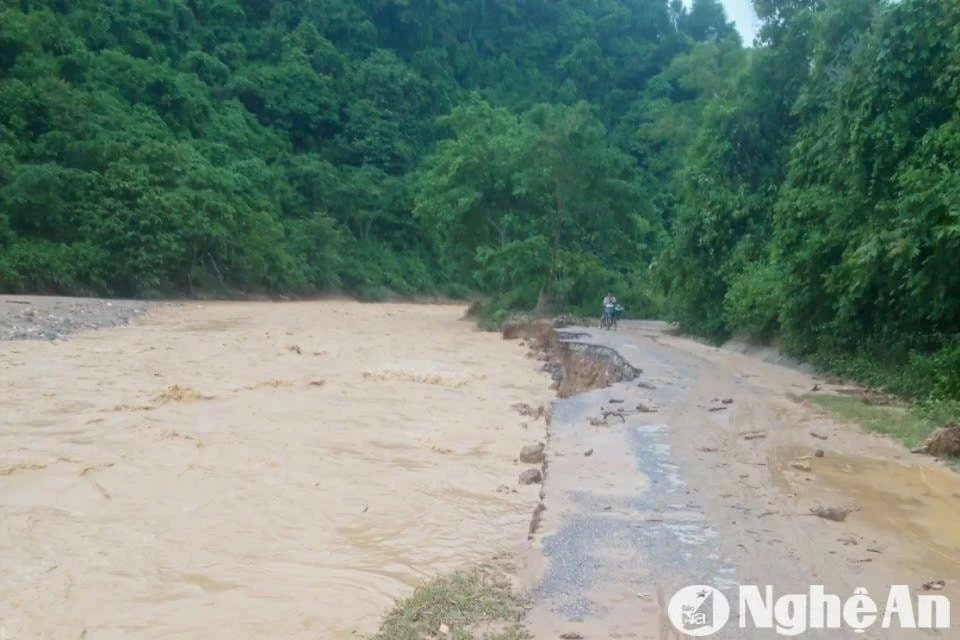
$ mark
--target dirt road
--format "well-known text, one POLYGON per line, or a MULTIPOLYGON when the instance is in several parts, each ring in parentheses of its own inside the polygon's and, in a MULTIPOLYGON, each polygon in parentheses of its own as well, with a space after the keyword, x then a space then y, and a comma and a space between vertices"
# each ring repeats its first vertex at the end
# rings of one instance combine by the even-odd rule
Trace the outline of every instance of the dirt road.
MULTIPOLYGON (((714 586, 727 594, 734 614, 729 625, 711 638, 773 638, 774 632, 738 627, 737 584, 772 585, 776 594, 808 593, 809 585, 822 585, 845 600, 862 586, 883 606, 891 584, 909 584, 915 592, 932 580, 946 581, 942 593, 960 604, 960 482, 957 475, 934 462, 910 454, 892 441, 834 422, 797 398, 815 385, 810 375, 668 335, 661 324, 624 322, 618 332, 583 331, 578 341, 610 347, 642 372, 638 379, 557 402, 551 427, 542 522, 521 581, 535 602, 528 620, 537 640, 562 637, 656 639, 679 638, 667 619, 665 606, 677 588, 700 584, 714 586), (815 516, 809 510, 818 506, 857 508, 842 523, 815 516)), ((960 637, 954 613, 954 629, 938 632, 880 628, 879 621, 863 635, 850 630, 807 630, 800 638, 863 638, 960 637)))

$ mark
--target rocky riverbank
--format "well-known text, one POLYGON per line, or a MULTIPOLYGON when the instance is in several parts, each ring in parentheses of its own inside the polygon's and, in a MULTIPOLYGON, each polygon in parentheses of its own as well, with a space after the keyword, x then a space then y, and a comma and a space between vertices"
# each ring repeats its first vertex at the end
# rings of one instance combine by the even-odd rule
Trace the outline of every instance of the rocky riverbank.
POLYGON ((148 312, 155 305, 142 301, 120 300, 108 300, 92 298, 72 298, 62 297, 1 295, 0 300, 0 341, 23 340, 61 340, 78 333, 129 324, 132 320, 148 312))

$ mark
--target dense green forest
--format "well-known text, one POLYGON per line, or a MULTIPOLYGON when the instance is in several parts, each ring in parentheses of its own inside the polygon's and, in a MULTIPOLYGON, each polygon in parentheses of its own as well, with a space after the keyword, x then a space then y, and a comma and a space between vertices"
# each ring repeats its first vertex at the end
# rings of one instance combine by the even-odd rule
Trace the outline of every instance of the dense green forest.
POLYGON ((605 289, 613 290, 633 313, 677 320, 684 329, 719 339, 738 334, 780 342, 788 351, 869 377, 893 371, 901 392, 960 398, 960 3, 953 0, 753 0, 762 26, 756 43, 743 43, 716 0, 198 0, 4 0, 0 14, 0 289, 7 291, 142 296, 218 291, 295 293, 342 290, 375 300, 393 294, 483 295, 490 316, 541 305, 594 312, 605 289))

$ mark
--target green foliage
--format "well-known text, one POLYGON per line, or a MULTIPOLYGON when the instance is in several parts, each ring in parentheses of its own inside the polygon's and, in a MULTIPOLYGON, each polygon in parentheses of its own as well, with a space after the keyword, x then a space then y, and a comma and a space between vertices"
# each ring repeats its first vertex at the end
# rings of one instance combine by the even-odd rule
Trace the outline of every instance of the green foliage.
POLYGON ((587 6, 577 2, 408 2, 199 0, 190 2, 40 1, 6 3, 0 13, 0 287, 6 290, 119 295, 190 292, 201 289, 303 292, 341 288, 372 298, 446 291, 462 296, 473 290, 500 296, 512 306, 536 304, 543 288, 562 304, 600 296, 589 288, 626 273, 657 253, 662 235, 654 204, 659 195, 620 136, 633 134, 617 127, 625 112, 642 113, 644 85, 699 42, 738 42, 717 0, 698 0, 690 11, 661 1, 618 0, 587 6))
POLYGON ((733 89, 721 90, 705 111, 704 124, 681 166, 672 173, 677 198, 670 242, 661 257, 659 272, 668 292, 670 313, 686 328, 721 338, 734 333, 781 341, 791 352, 858 378, 919 398, 957 398, 960 390, 957 338, 960 332, 960 275, 955 267, 960 256, 960 173, 960 113, 956 109, 960 95, 960 5, 948 0, 861 0, 772 2, 757 0, 763 47, 754 51, 733 89))
POLYGON ((610 143, 608 132, 589 104, 581 101, 572 106, 539 104, 520 117, 474 96, 469 103, 454 110, 442 123, 454 133, 427 159, 418 187, 414 214, 425 227, 434 231, 432 238, 450 277, 470 279, 481 293, 491 294, 502 309, 529 308, 544 301, 555 307, 597 309, 603 290, 615 286, 639 261, 652 258, 658 239, 654 231, 658 224, 631 157, 610 143))
POLYGON ((773 265, 754 263, 734 278, 724 298, 724 320, 728 327, 733 327, 753 338, 764 340, 771 340, 777 334, 779 312, 782 304, 780 289, 781 275, 773 265))
POLYGON ((921 406, 907 408, 899 406, 888 406, 867 404, 862 397, 814 394, 806 397, 809 401, 827 410, 839 419, 865 427, 873 431, 894 437, 911 449, 919 446, 939 427, 949 420, 949 416, 957 416, 956 411, 951 414, 942 411, 942 406, 933 412, 921 406))
POLYGON ((484 569, 439 577, 420 587, 409 597, 396 603, 383 619, 377 634, 369 636, 369 640, 417 640, 436 633, 442 626, 448 630, 444 632, 452 640, 528 640, 532 637, 522 625, 524 606, 510 591, 508 580, 500 573, 484 569))

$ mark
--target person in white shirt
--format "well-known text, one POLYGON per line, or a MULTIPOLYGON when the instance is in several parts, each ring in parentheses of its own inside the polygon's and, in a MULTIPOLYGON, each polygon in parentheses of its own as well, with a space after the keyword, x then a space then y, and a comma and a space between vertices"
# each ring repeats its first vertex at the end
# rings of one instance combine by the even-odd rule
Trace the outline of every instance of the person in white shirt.
MULTIPOLYGON (((614 313, 617 302, 615 297, 611 292, 606 295, 603 300, 603 315, 612 317, 614 313)), ((601 321, 602 324, 602 318, 601 321)))

